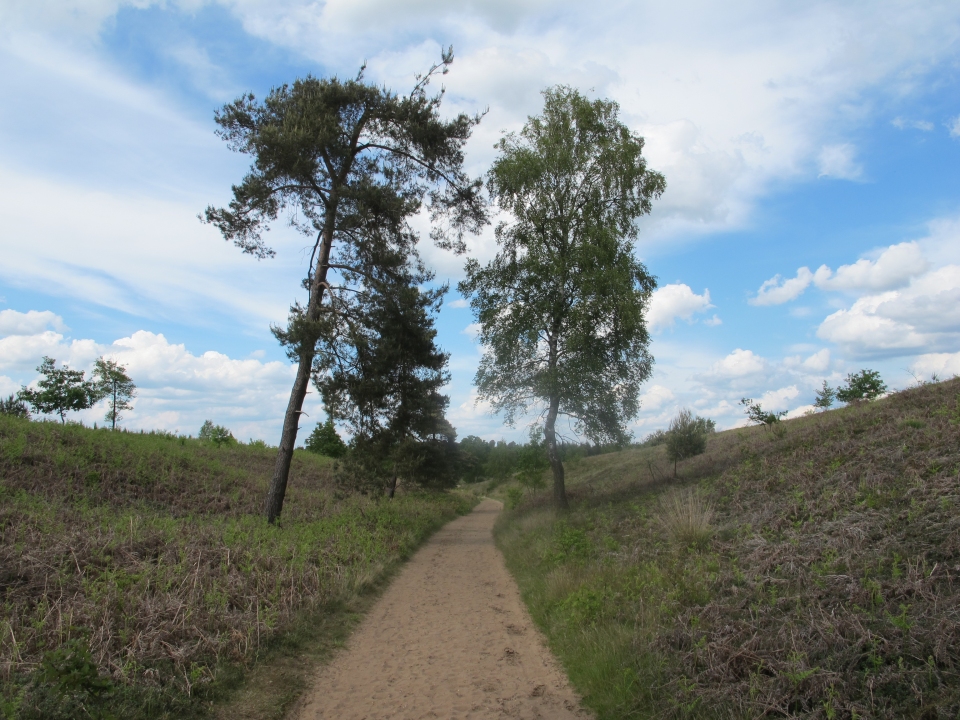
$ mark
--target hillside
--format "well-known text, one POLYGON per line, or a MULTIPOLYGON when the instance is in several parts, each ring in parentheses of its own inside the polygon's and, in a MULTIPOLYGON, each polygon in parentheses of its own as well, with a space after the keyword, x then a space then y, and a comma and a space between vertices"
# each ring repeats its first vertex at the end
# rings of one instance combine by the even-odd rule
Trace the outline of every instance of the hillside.
MULTIPOLYGON (((270 645, 313 612, 316 626, 327 616, 335 616, 332 633, 347 622, 353 600, 443 523, 472 506, 462 496, 406 492, 391 502, 336 492, 329 459, 301 451, 295 455, 281 527, 268 527, 259 514, 276 451, 255 444, 224 447, 169 435, 114 433, 71 425, 29 422, 0 415, 0 596, 4 610, 0 623, 0 716, 22 718, 190 717, 213 700, 221 697, 270 645)), ((279 714, 290 697, 283 697, 271 709, 279 714)))
POLYGON ((603 718, 813 717, 818 718, 955 718, 960 711, 960 379, 911 389, 881 400, 784 422, 782 437, 758 426, 712 435, 705 454, 682 463, 676 481, 660 447, 586 458, 569 470, 570 514, 559 517, 549 509, 547 493, 529 496, 499 521, 497 537, 531 610, 586 702, 603 718))

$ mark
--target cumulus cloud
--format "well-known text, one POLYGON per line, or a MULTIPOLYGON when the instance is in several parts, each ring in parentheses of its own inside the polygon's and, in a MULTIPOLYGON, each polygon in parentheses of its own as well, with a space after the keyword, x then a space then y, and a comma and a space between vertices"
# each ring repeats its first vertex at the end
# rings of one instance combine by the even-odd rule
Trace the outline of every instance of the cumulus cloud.
POLYGON ((724 378, 737 378, 764 373, 768 367, 767 361, 750 350, 737 348, 723 359, 713 364, 707 373, 707 377, 724 378))
POLYGON ((656 289, 652 295, 648 309, 647 320, 651 329, 658 330, 672 326, 677 318, 690 321, 694 314, 711 308, 709 290, 705 289, 702 295, 695 294, 687 284, 669 284, 656 289))
POLYGON ((905 289, 861 297, 848 309, 838 310, 827 317, 816 332, 820 338, 836 343, 855 356, 866 356, 924 349, 928 350, 951 349, 960 345, 960 266, 946 266, 915 280, 905 289))
POLYGON ((911 364, 910 369, 915 376, 925 379, 931 378, 934 374, 942 380, 960 375, 960 352, 952 353, 929 353, 918 356, 911 364))
POLYGON ((863 258, 851 265, 843 265, 834 273, 825 264, 820 267, 813 278, 818 287, 828 290, 868 290, 877 291, 893 289, 907 284, 912 278, 922 274, 930 267, 918 243, 914 241, 895 244, 883 250, 875 260, 863 258))
POLYGON ((818 156, 819 170, 818 177, 826 177, 838 179, 853 180, 859 179, 862 174, 862 168, 855 160, 856 150, 854 146, 848 143, 834 145, 823 146, 818 156))
POLYGON ((800 393, 796 385, 791 385, 779 389, 765 392, 759 399, 760 404, 765 410, 777 412, 787 409, 791 401, 798 397, 800 393))
POLYGON ((808 373, 822 373, 828 370, 831 364, 831 353, 829 349, 823 348, 805 358, 799 355, 785 357, 783 360, 783 366, 788 369, 808 373))
MULTIPOLYGON (((42 355, 48 355, 74 368, 90 371, 96 357, 105 356, 123 364, 139 388, 134 410, 128 413, 125 423, 130 427, 195 433, 206 418, 228 426, 238 438, 260 438, 276 443, 295 368, 283 362, 265 362, 255 359, 236 359, 215 351, 193 354, 182 344, 168 342, 164 335, 141 330, 106 345, 89 339, 66 339, 59 333, 46 331, 32 335, 9 335, 0 340, 0 369, 5 373, 0 388, 34 384, 38 378, 34 369, 42 355)), ((103 408, 96 408, 74 415, 88 424, 102 420, 103 408)), ((305 409, 312 420, 323 419, 319 401, 309 396, 305 409)))
POLYGON ((674 393, 668 388, 662 385, 654 384, 643 393, 640 398, 641 407, 648 411, 658 410, 675 398, 674 393))
POLYGON ((805 266, 798 269, 796 277, 784 280, 779 274, 762 284, 755 297, 748 300, 750 304, 759 306, 783 304, 797 298, 812 284, 825 290, 861 291, 865 290, 876 291, 887 290, 904 286, 913 278, 923 274, 930 266, 918 242, 912 241, 890 246, 880 252, 875 259, 863 258, 852 264, 840 266, 835 273, 826 265, 821 265, 814 274, 805 266))
POLYGON ((480 323, 471 323, 461 331, 461 334, 467 335, 469 337, 474 340, 478 338, 482 329, 480 323))
POLYGON ((469 301, 463 298, 459 298, 453 301, 445 304, 451 308, 465 308, 469 307, 469 301))
POLYGON ((62 318, 50 311, 37 311, 31 310, 25 313, 18 312, 11 309, 0 311, 0 336, 11 335, 34 335, 50 329, 61 331, 67 330, 62 318))
POLYGON ((796 277, 784 280, 779 274, 764 282, 759 289, 755 298, 751 298, 748 302, 753 305, 763 306, 768 305, 776 305, 791 301, 803 293, 813 280, 814 275, 806 266, 798 269, 796 277))

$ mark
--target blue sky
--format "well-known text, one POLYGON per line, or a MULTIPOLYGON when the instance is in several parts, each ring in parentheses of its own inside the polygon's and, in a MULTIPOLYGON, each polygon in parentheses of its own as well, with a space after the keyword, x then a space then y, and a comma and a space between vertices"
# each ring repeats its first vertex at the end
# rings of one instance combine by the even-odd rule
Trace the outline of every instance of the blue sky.
MULTIPOLYGON (((540 110, 540 89, 561 82, 621 103, 622 120, 646 138, 649 164, 666 175, 668 190, 641 225, 637 253, 661 282, 649 313, 656 365, 633 431, 642 437, 687 405, 726 428, 744 421, 736 402, 744 395, 762 399, 768 409, 803 413, 822 379, 835 384, 851 371, 874 367, 895 388, 960 372, 960 7, 954 2, 782 3, 634 2, 592 4, 536 0, 442 3, 437 0, 165 0, 4 0, 0 10, 0 395, 36 380, 35 367, 45 353, 85 370, 102 353, 127 364, 141 392, 127 425, 195 433, 205 418, 230 427, 238 437, 276 441, 293 372, 268 329, 297 297, 307 241, 281 226, 271 233, 278 256, 262 263, 243 256, 195 217, 208 204, 223 204, 248 164, 214 136, 213 111, 243 92, 264 93, 303 74, 351 76, 367 60, 367 77, 401 92, 451 43, 457 58, 446 78, 445 112, 489 110, 469 146, 468 167, 480 175, 494 156, 494 141, 540 110)), ((450 416, 461 436, 522 438, 473 401, 472 379, 481 351, 473 341, 470 312, 452 290, 438 320, 440 343, 451 355, 450 416)), ((458 281, 464 260, 431 247, 424 231, 423 253, 441 280, 458 281)), ((490 232, 470 240, 471 255, 488 260, 496 246, 490 232)), ((312 422, 323 414, 311 397, 306 405, 312 422)), ((92 423, 102 409, 76 416, 92 423)))

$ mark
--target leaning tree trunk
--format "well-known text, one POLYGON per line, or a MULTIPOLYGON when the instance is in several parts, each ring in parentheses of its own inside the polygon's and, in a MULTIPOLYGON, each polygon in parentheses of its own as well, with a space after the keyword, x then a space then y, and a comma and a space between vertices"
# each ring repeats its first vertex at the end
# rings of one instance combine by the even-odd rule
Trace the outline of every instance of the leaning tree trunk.
MULTIPOLYGON (((300 347, 297 373, 285 414, 282 432, 273 474, 264 509, 267 521, 272 524, 276 522, 281 513, 299 426, 299 422, 303 404, 310 383, 313 362, 316 351, 314 342, 309 342, 300 347)), ((326 280, 333 237, 332 222, 328 221, 323 231, 322 242, 311 289, 307 312, 307 320, 314 321, 319 319, 324 291, 327 285, 326 280)))
POLYGON ((565 490, 564 468, 557 449, 555 425, 558 414, 559 404, 559 397, 553 397, 551 401, 544 427, 544 435, 546 443, 547 457, 553 473, 554 481, 553 493, 554 503, 558 509, 565 510, 569 508, 565 490))

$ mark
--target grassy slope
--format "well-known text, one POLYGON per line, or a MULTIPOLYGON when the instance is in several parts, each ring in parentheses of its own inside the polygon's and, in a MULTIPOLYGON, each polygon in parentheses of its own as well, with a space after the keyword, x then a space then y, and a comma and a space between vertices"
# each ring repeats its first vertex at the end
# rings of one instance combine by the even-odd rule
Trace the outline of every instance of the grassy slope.
POLYGON ((569 471, 571 513, 559 519, 546 505, 546 494, 528 499, 500 520, 497 537, 532 612, 588 704, 603 718, 691 717, 956 718, 960 713, 960 390, 960 379, 905 391, 879 401, 784 423, 787 433, 779 438, 760 427, 727 432, 711 437, 706 454, 680 464, 680 480, 673 480, 661 447, 589 458, 569 471), (707 535, 698 543, 672 530, 665 500, 674 497, 684 505, 707 502, 714 511, 707 535))
MULTIPOLYGON (((187 717, 224 690, 225 678, 233 678, 273 643, 297 645, 298 626, 315 642, 323 639, 303 627, 305 617, 316 628, 333 612, 347 616, 359 593, 380 581, 396 561, 409 554, 433 530, 471 505, 463 497, 447 494, 404 494, 393 502, 342 496, 333 491, 329 459, 298 451, 294 460, 281 528, 266 526, 259 512, 276 452, 254 446, 218 447, 168 436, 113 433, 50 423, 30 423, 0 415, 0 688, 0 715, 23 717, 96 717, 102 708, 122 717, 187 717), (112 678, 109 700, 97 702, 97 674, 112 678), (96 667, 83 669, 83 647, 96 667), (44 678, 39 670, 60 668, 44 678)), ((342 621, 329 626, 332 639, 342 634, 342 621)))

